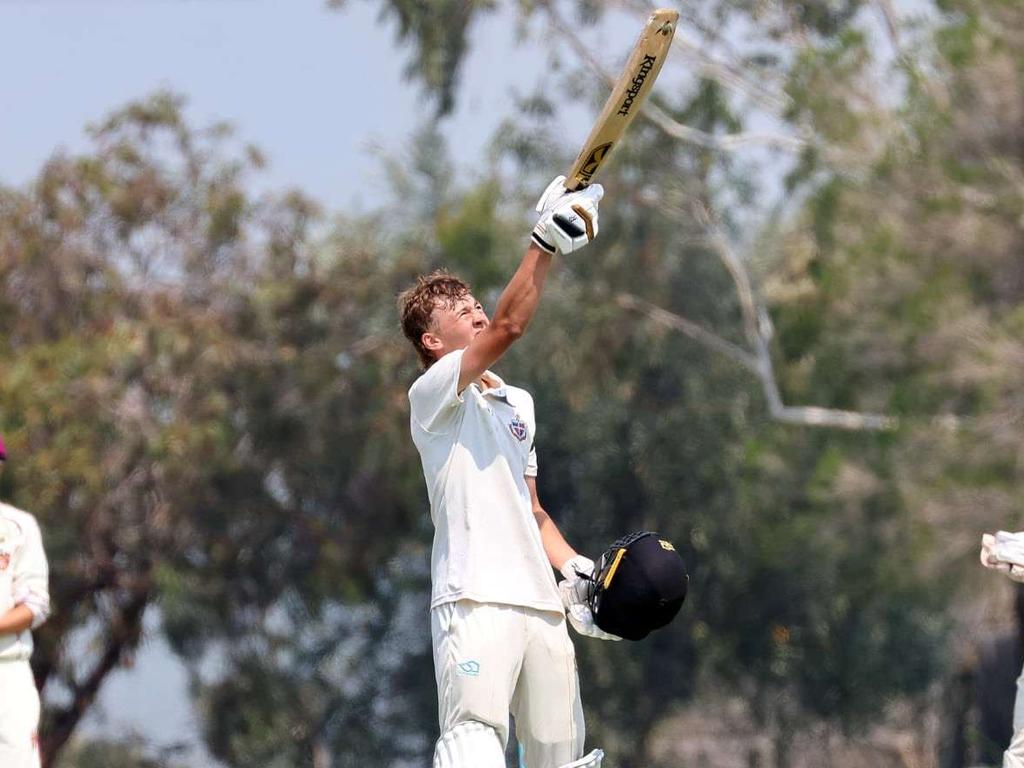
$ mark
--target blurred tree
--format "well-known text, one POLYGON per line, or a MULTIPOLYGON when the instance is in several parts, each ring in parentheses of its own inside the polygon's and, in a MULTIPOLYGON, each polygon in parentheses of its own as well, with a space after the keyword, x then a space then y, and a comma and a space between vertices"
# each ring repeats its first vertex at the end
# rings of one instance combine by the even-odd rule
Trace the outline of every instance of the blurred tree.
MULTIPOLYGON (((941 3, 919 32, 896 19, 887 3, 751 3, 721 0, 690 9, 674 54, 691 77, 663 74, 656 99, 609 166, 599 254, 558 264, 535 324, 500 367, 538 399, 541 497, 576 545, 593 555, 625 531, 653 527, 679 543, 693 572, 692 596, 681 619, 643 644, 578 643, 590 729, 618 766, 650 766, 655 728, 677 709, 717 686, 738 692, 776 742, 781 767, 795 732, 820 719, 852 733, 880 720, 891 701, 919 697, 940 676, 950 591, 979 526, 1004 527, 1020 509, 1020 418, 1020 12, 1011 4, 941 3), (846 431, 799 428, 794 423, 854 426, 846 431)), ((406 389, 415 374, 414 357, 396 328, 394 297, 416 274, 445 263, 464 274, 490 304, 525 245, 527 200, 571 157, 552 141, 554 104, 533 96, 496 146, 519 180, 488 176, 458 190, 437 128, 424 130, 411 163, 391 165, 396 207, 361 219, 328 219, 298 192, 253 200, 246 179, 263 161, 254 149, 231 149, 223 127, 199 132, 184 123, 180 98, 162 94, 119 111, 95 129, 92 155, 52 160, 27 191, 0 190, 0 351, 0 418, 14 456, 2 490, 42 519, 54 568, 55 617, 41 634, 36 669, 48 703, 43 744, 52 766, 112 670, 131 661, 152 607, 173 649, 190 668, 208 747, 225 765, 415 766, 429 754, 436 727, 426 622, 429 521, 417 458, 408 437, 406 389)), ((426 71, 450 108, 469 21, 491 3, 436 7, 384 4, 436 66, 426 71), (459 16, 439 39, 430 13, 459 16)), ((523 18, 547 19, 557 57, 576 51, 587 68, 586 26, 602 3, 526 3, 523 18)), ((603 86, 576 95, 600 102, 603 86)))
POLYGON ((81 742, 74 740, 64 752, 58 764, 58 768, 185 768, 186 764, 174 757, 175 749, 168 750, 169 754, 149 755, 150 749, 142 737, 135 736, 118 741, 98 740, 81 742))
MULTIPOLYGON (((382 4, 381 18, 393 18, 397 25, 396 36, 400 42, 410 45, 414 50, 406 70, 407 78, 421 80, 427 92, 436 102, 437 115, 441 116, 450 113, 454 109, 460 70, 469 49, 468 36, 472 23, 479 15, 492 11, 497 5, 496 0, 433 0, 427 3, 410 0, 389 0, 382 4)), ((351 0, 327 0, 327 6, 334 8, 344 8, 351 0)))
MULTIPOLYGON (((394 371, 410 362, 396 352, 392 299, 399 281, 360 244, 337 260, 311 246, 308 232, 319 221, 316 207, 297 194, 255 202, 241 186, 245 170, 259 164, 258 154, 225 160, 221 128, 207 135, 184 126, 179 98, 161 94, 120 111, 95 131, 96 155, 53 160, 32 190, 2 192, 3 300, 9 318, 1 344, 11 362, 0 374, 0 401, 14 461, 5 482, 13 500, 38 514, 47 533, 57 612, 41 634, 35 669, 48 703, 42 748, 52 765, 111 672, 130 661, 143 633, 143 616, 157 606, 171 646, 193 667, 199 697, 229 697, 232 681, 283 680, 305 703, 284 718, 292 765, 317 753, 325 734, 311 726, 318 723, 346 744, 358 730, 369 691, 353 685, 352 666, 388 695, 375 717, 411 721, 381 670, 391 666, 399 677, 407 654, 423 655, 421 644, 405 641, 383 608, 387 597, 408 611, 405 585, 422 584, 423 575, 401 563, 386 571, 382 564, 405 548, 419 555, 424 532, 419 505, 408 507, 409 484, 419 482, 395 403, 405 392, 394 371), (372 664, 351 656, 344 624, 395 638, 372 664), (218 673, 207 687, 201 675, 203 659, 221 654, 218 673), (311 693, 323 681, 336 687, 322 703, 311 693), (406 481, 393 462, 404 455, 406 481), (270 666, 251 674, 253 658, 270 666)), ((236 748, 232 730, 217 738, 211 730, 211 749, 226 760, 245 759, 255 747, 236 748)), ((408 737, 379 742, 385 750, 409 750, 408 737)), ((274 702, 269 696, 238 716, 249 719, 274 702)))

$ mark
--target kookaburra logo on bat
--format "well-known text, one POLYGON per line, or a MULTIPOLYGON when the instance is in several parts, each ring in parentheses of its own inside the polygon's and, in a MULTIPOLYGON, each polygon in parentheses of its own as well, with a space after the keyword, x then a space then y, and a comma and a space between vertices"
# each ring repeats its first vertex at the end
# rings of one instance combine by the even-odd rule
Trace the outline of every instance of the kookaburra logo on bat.
POLYGON ((605 157, 612 147, 613 142, 607 142, 596 147, 592 150, 585 160, 579 172, 579 176, 583 179, 588 182, 603 161, 605 157))
POLYGON ((626 97, 619 109, 618 114, 623 116, 628 115, 631 108, 637 95, 641 89, 656 61, 657 56, 646 55, 643 60, 637 74, 633 79, 630 87, 626 94, 626 97))

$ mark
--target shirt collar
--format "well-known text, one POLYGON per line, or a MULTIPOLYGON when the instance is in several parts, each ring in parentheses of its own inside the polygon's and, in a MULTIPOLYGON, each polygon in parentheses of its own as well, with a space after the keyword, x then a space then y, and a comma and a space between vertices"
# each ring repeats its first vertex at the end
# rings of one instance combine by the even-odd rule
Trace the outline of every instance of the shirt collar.
POLYGON ((484 376, 494 382, 495 386, 482 390, 482 394, 486 396, 491 396, 505 400, 507 403, 507 389, 504 380, 499 376, 490 370, 486 370, 484 376))

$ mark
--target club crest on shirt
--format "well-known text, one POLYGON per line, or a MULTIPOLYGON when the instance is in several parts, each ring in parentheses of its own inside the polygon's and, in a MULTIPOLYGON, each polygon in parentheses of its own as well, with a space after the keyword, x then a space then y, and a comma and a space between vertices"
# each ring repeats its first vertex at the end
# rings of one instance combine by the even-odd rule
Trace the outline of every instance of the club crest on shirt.
POLYGON ((11 555, 7 552, 0 552, 0 572, 6 571, 10 564, 11 555))
POLYGON ((514 437, 515 437, 520 441, 524 441, 528 435, 528 429, 526 424, 518 415, 509 423, 509 428, 514 437))

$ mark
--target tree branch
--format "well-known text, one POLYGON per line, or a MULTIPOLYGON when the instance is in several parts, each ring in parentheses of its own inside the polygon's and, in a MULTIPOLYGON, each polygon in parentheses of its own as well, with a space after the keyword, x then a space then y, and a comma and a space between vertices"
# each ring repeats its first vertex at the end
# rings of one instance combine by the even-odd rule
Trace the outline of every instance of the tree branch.
POLYGON ((55 714, 48 728, 44 730, 40 746, 43 757, 42 767, 49 768, 57 764, 58 756, 93 702, 105 679, 123 660, 128 652, 137 647, 142 635, 144 613, 149 604, 152 593, 151 577, 147 574, 140 577, 140 583, 122 608, 115 613, 111 620, 106 646, 98 662, 82 682, 73 686, 71 703, 55 714))
MULTIPOLYGON (((688 58, 696 63, 701 77, 715 82, 730 90, 748 97, 776 116, 782 114, 792 103, 791 97, 779 88, 767 87, 751 79, 744 73, 743 68, 734 62, 723 61, 721 57, 708 52, 706 43, 718 43, 720 48, 723 41, 719 37, 710 38, 706 35, 698 42, 693 42, 686 37, 682 29, 677 29, 669 55, 688 58)), ((628 11, 643 15, 651 13, 659 7, 656 3, 621 0, 616 4, 628 11)), ((705 31, 691 17, 687 19, 687 25, 704 35, 705 31)))
MULTIPOLYGON (((769 146, 796 152, 802 150, 807 144, 806 139, 764 132, 747 132, 721 135, 713 134, 687 126, 677 121, 648 98, 640 112, 672 137, 699 147, 723 151, 731 151, 747 145, 769 146)), ((577 54, 587 65, 611 86, 615 84, 617 78, 599 64, 572 28, 558 12, 551 1, 543 4, 551 20, 551 28, 566 39, 577 54)), ((747 91, 755 90, 755 86, 748 86, 747 91)))
POLYGON ((637 311, 657 323, 682 333, 706 347, 727 357, 757 376, 761 383, 771 416, 774 420, 795 425, 838 428, 856 431, 890 431, 898 427, 898 419, 886 415, 810 406, 786 406, 783 402, 775 377, 774 368, 769 354, 767 341, 761 333, 757 334, 756 354, 752 354, 686 318, 645 301, 631 294, 621 293, 616 296, 616 303, 625 309, 637 311))
POLYGON ((621 293, 616 296, 616 303, 622 308, 639 312, 659 324, 680 332, 706 347, 724 355, 753 373, 758 372, 758 362, 755 357, 745 350, 692 321, 677 314, 668 311, 629 293, 621 293))

